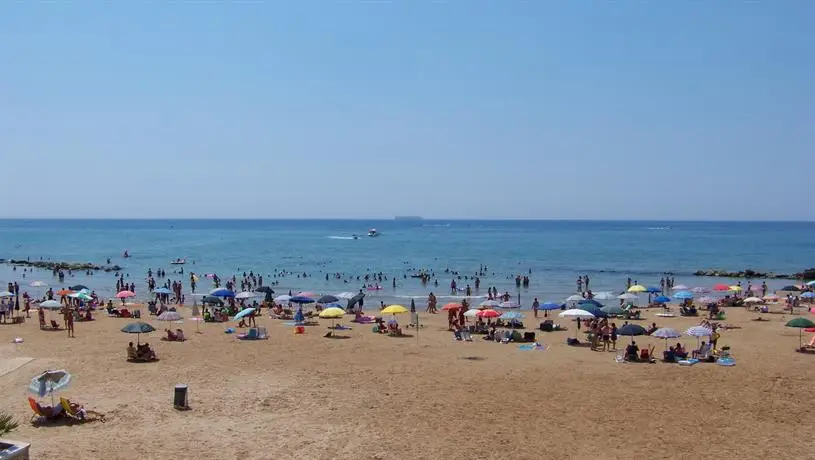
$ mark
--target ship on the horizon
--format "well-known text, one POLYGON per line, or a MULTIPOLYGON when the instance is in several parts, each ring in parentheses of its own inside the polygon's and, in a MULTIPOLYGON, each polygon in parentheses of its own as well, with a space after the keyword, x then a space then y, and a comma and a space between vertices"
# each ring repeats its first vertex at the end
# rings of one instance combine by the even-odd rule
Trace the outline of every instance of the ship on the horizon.
POLYGON ((395 215, 394 220, 400 220, 417 221, 422 220, 424 219, 420 216, 396 216, 395 215))

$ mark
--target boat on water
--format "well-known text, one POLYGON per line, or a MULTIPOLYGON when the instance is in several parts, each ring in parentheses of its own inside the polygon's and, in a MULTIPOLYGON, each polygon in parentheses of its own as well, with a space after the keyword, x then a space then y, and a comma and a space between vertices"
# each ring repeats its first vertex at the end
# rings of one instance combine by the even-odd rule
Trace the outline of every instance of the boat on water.
POLYGON ((376 229, 370 229, 367 234, 368 237, 377 237, 381 235, 376 229))
POLYGON ((182 265, 186 263, 186 259, 184 258, 179 258, 170 262, 171 265, 182 265))

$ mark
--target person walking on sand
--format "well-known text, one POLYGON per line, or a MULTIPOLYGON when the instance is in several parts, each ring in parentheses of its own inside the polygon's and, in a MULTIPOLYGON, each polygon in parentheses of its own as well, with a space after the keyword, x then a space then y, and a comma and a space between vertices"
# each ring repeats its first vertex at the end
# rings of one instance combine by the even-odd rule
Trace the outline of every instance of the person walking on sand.
POLYGON ((66 316, 66 325, 69 337, 75 337, 74 332, 74 320, 72 312, 69 308, 68 310, 68 314, 66 316))
POLYGON ((538 298, 536 298, 538 297, 534 298, 532 306, 533 312, 534 317, 537 318, 538 316, 538 310, 540 306, 540 304, 538 298))

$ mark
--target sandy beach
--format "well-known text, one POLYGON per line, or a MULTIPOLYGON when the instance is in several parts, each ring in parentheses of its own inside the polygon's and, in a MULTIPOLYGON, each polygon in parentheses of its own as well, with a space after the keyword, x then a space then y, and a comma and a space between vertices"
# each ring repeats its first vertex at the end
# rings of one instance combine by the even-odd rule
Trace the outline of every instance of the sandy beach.
MULTIPOLYGON (((141 336, 159 353, 159 363, 127 363, 125 346, 136 337, 118 331, 131 320, 98 315, 96 321, 76 323, 76 338, 68 338, 65 331, 39 331, 35 315, 23 325, 0 325, 0 383, 5 388, 0 401, 22 424, 8 438, 31 441, 33 458, 272 458, 454 458, 687 458, 712 455, 718 458, 810 458, 812 443, 808 408, 815 356, 796 353, 798 330, 782 327, 790 315, 769 314, 767 323, 750 321, 757 314, 731 307, 725 323, 739 327, 723 332, 720 344, 731 346, 737 366, 616 363, 614 353, 567 346, 564 339, 575 335, 573 322, 567 332, 538 333, 538 341, 548 349, 524 351, 517 345, 481 341, 456 342, 446 328, 446 315, 421 315, 425 325, 416 337, 393 338, 372 333, 370 325, 352 325, 346 339, 325 339, 327 319, 298 336, 281 321, 262 317, 257 323, 268 328, 270 340, 240 341, 223 330, 234 323, 202 323, 200 335, 191 321, 182 325, 190 340, 180 343, 160 341, 166 323, 146 318, 159 331, 141 336), (67 368, 75 379, 63 394, 107 415, 107 423, 33 427, 29 422, 26 385, 39 371, 67 368), (177 411, 172 407, 173 387, 180 382, 189 385, 191 411, 177 411), (12 343, 15 336, 25 339, 20 345, 12 343)), ((642 325, 656 324, 682 330, 699 322, 698 318, 659 318, 646 309, 642 325)), ((637 336, 638 343, 662 350, 663 340, 637 336)), ((692 337, 680 339, 688 347, 696 344, 692 337)), ((535 321, 527 311, 527 328, 535 321)))

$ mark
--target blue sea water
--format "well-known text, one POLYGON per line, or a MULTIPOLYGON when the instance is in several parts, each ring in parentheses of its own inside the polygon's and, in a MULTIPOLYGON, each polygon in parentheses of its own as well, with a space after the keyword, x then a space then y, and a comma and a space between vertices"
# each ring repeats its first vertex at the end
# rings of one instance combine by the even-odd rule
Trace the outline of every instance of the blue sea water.
MULTIPOLYGON (((488 285, 518 296, 512 276, 523 273, 531 277, 530 288, 521 290, 522 303, 528 307, 533 296, 546 300, 561 300, 575 291, 577 275, 589 274, 593 291, 622 290, 628 277, 648 285, 658 285, 663 272, 674 272, 677 282, 693 286, 707 286, 727 280, 691 276, 696 269, 716 268, 737 271, 745 268, 789 274, 815 265, 815 222, 680 222, 606 221, 328 220, 0 220, 0 258, 44 259, 103 264, 107 258, 121 266, 143 295, 147 269, 165 268, 171 279, 182 280, 187 288, 188 272, 216 273, 222 278, 251 271, 264 275, 266 284, 279 281, 278 292, 306 290, 330 293, 359 290, 362 282, 325 279, 325 274, 339 272, 347 276, 380 271, 399 280, 395 289, 386 281, 384 290, 374 294, 389 302, 404 296, 425 296, 429 291, 447 295, 452 275, 443 273, 447 268, 470 276, 483 264, 488 265, 488 276, 482 277, 482 293, 488 285), (439 276, 439 286, 422 286, 418 280, 403 277, 412 267, 432 270, 439 276), (173 274, 170 259, 187 258, 184 276, 173 274), (275 269, 309 274, 309 278, 274 278, 275 269), (377 238, 350 238, 354 234, 364 234, 373 226, 382 234, 377 238), (120 257, 127 248, 132 258, 120 257)), ((18 281, 28 291, 37 291, 27 284, 39 279, 56 288, 61 286, 48 270, 26 274, 5 264, 0 265, 0 282, 18 281)), ((78 272, 64 284, 85 284, 105 296, 114 292, 113 274, 99 272, 90 277, 78 272)), ((778 288, 790 281, 772 281, 770 285, 778 288)), ((202 276, 201 289, 210 287, 202 276)))

